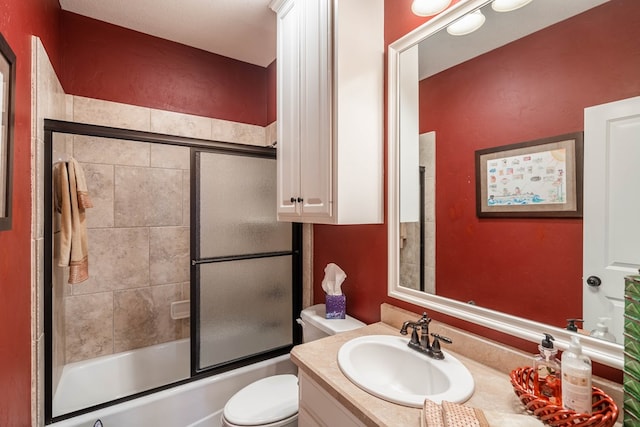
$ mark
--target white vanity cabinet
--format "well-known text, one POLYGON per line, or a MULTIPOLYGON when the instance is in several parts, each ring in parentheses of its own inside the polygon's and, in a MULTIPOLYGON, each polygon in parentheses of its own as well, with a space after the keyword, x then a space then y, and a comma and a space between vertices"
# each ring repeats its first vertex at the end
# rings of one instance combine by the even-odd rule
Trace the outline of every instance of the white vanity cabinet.
POLYGON ((299 426, 320 427, 331 427, 335 426, 346 427, 363 427, 366 425, 359 420, 339 402, 324 390, 303 371, 299 371, 299 389, 300 397, 298 419, 299 426))
POLYGON ((337 224, 383 223, 383 103, 384 7, 383 0, 274 0, 270 6, 277 14, 277 117, 278 219, 282 221, 337 224))

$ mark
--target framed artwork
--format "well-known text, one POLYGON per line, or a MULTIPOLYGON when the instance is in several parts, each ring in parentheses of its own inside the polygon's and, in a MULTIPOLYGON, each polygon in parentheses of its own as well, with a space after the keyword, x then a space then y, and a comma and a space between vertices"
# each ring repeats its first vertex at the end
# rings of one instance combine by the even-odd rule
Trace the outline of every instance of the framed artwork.
POLYGON ((583 132, 576 132, 552 137, 475 151, 476 171, 476 209, 478 217, 582 217, 583 163, 583 132))
POLYGON ((11 229, 12 209, 11 210, 12 194, 12 175, 14 120, 15 88, 15 55, 1 33, 0 36, 0 100, 1 106, 0 129, 0 230, 7 230, 11 229))

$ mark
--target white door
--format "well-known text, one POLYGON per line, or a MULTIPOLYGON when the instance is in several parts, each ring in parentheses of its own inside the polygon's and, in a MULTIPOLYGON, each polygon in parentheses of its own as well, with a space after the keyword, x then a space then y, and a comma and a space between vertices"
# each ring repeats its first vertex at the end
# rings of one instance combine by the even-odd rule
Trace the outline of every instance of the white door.
POLYGON ((583 305, 584 329, 593 330, 600 317, 607 317, 610 332, 614 334, 618 343, 623 344, 624 276, 638 273, 640 266, 640 169, 640 96, 585 109, 584 152, 584 223, 583 258, 583 305))

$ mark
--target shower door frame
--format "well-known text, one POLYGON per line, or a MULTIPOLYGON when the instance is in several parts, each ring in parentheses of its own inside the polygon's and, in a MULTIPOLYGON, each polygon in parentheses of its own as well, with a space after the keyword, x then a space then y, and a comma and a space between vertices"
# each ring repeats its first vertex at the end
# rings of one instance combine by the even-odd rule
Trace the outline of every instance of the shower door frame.
MULTIPOLYGON (((53 389, 53 294, 52 283, 53 261, 53 230, 52 205, 53 133, 80 135, 187 147, 231 154, 263 157, 268 156, 275 158, 276 153, 274 148, 247 145, 177 136, 58 120, 44 119, 44 147, 43 166, 44 198, 43 203, 44 229, 44 254, 42 264, 44 291, 44 363, 45 367, 44 390, 44 419, 46 425, 76 416, 181 385, 253 363, 288 353, 294 345, 302 342, 302 330, 295 320, 302 307, 302 224, 292 223, 292 335, 293 341, 292 345, 234 361, 224 365, 202 370, 196 370, 193 351, 195 338, 194 331, 197 326, 194 316, 194 291, 193 272, 191 276, 191 325, 190 338, 192 342, 190 377, 158 387, 57 416, 52 415, 53 389)), ((190 199, 191 219, 193 219, 195 185, 192 178, 190 183, 191 201, 190 199)), ((190 231, 192 240, 196 223, 190 222, 190 231)), ((195 167, 191 155, 191 168, 195 167)), ((195 259, 191 253, 190 259, 195 259)))

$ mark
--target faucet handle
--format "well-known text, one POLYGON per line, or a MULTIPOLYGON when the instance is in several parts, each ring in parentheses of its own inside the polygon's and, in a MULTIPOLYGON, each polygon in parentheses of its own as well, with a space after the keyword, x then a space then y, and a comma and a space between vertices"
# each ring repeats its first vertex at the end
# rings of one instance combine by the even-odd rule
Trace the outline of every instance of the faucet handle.
POLYGON ((453 343, 451 339, 440 335, 435 333, 430 334, 434 338, 431 344, 432 356, 436 359, 443 359, 444 355, 441 349, 440 342, 441 341, 449 344, 453 343))
POLYGON ((448 337, 442 336, 436 333, 431 333, 430 335, 434 337, 435 340, 440 340, 446 343, 451 344, 452 344, 453 341, 449 338, 448 337))

